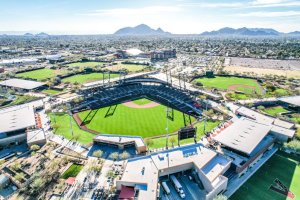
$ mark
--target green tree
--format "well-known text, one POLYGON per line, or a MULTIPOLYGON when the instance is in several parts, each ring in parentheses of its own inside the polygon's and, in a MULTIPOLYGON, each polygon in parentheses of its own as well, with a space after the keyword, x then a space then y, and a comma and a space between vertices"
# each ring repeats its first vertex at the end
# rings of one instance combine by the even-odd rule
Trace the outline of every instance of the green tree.
POLYGON ((35 144, 33 145, 31 145, 30 148, 32 151, 36 151, 40 150, 40 146, 39 146, 35 144))
POLYGON ((110 158, 114 160, 114 161, 118 159, 119 155, 119 153, 118 152, 114 152, 110 154, 109 157, 110 158))
POLYGON ((120 158, 124 160, 129 158, 130 156, 131 155, 127 152, 125 151, 120 154, 120 158))
POLYGON ((228 198, 222 194, 218 195, 217 196, 212 199, 214 200, 227 200, 228 198))
POLYGON ((99 160, 103 155, 103 151, 102 150, 98 150, 93 152, 93 156, 98 158, 99 160))
POLYGON ((20 182, 25 179, 25 175, 22 171, 21 173, 16 173, 16 175, 14 177, 16 180, 20 182))
POLYGON ((170 136, 170 141, 172 145, 172 147, 174 147, 174 143, 178 140, 173 136, 171 138, 170 136))
POLYGON ((153 145, 154 144, 153 139, 149 138, 146 138, 145 141, 146 145, 149 147, 153 145))

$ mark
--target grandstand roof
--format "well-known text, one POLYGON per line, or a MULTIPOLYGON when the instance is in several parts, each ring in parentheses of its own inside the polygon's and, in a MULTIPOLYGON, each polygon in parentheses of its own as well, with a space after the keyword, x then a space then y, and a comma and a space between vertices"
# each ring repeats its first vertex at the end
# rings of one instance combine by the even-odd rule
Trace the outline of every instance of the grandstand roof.
POLYGON ((0 110, 0 117, 1 121, 0 126, 0 133, 14 131, 27 128, 27 127, 31 127, 36 125, 34 111, 33 107, 28 105, 23 105, 19 106, 15 106, 7 108, 0 110))
POLYGON ((137 147, 141 147, 145 146, 145 144, 142 138, 137 136, 126 136, 122 135, 122 136, 106 134, 100 134, 102 135, 97 135, 94 139, 94 140, 98 140, 105 141, 112 143, 119 143, 119 144, 131 142, 135 142, 135 143, 137 147))
POLYGON ((295 106, 300 106, 300 94, 299 96, 295 96, 287 97, 279 98, 278 100, 286 103, 291 104, 295 106))
POLYGON ((215 140, 231 148, 249 155, 270 131, 272 127, 271 125, 267 125, 245 118, 241 118, 237 120, 233 123, 233 124, 226 128, 213 138, 215 140))
MULTIPOLYGON (((90 88, 97 87, 103 85, 103 80, 99 80, 99 81, 90 82, 90 83, 83 84, 84 88, 90 88)), ((154 72, 139 72, 141 73, 137 73, 128 75, 127 74, 125 78, 128 79, 128 78, 132 78, 140 76, 147 75, 152 73, 154 72)), ((104 80, 104 84, 108 84, 110 80, 110 83, 116 82, 120 80, 120 78, 118 77, 114 78, 109 79, 111 80, 106 79, 104 80)))
POLYGON ((42 82, 33 81, 29 80, 20 79, 12 78, 14 79, 10 79, 0 82, 0 85, 9 87, 25 89, 29 90, 34 89, 35 89, 44 85, 46 84, 42 82))

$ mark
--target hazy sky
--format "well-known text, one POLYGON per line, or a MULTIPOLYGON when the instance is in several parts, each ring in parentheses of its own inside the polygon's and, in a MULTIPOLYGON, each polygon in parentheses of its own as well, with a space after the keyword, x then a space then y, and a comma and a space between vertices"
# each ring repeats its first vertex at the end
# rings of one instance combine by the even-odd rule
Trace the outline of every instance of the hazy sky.
POLYGON ((224 27, 261 27, 274 28, 280 31, 285 32, 300 30, 300 0, 193 0, 0 0, 0 31, 42 31, 51 33, 92 34, 106 34, 115 32, 119 28, 127 26, 135 26, 139 24, 144 23, 154 28, 160 27, 164 30, 174 33, 200 33, 204 31, 215 30, 224 27))

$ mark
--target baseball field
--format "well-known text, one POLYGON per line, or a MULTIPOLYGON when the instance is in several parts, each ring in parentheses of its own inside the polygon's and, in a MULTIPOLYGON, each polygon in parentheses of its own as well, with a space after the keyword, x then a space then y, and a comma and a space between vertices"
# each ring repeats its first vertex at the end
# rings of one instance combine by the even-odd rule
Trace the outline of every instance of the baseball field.
MULTIPOLYGON (((103 78, 103 73, 90 73, 88 74, 79 74, 75 75, 62 79, 62 82, 76 83, 82 84, 95 81, 100 80, 103 78)), ((119 74, 110 74, 110 78, 114 78, 119 76, 119 74)), ((106 79, 108 78, 108 74, 104 74, 104 79, 106 79)))
POLYGON ((213 78, 199 78, 194 80, 194 83, 198 82, 202 83, 204 87, 209 88, 215 88, 223 90, 240 91, 245 93, 246 94, 250 94, 254 92, 254 91, 259 94, 262 92, 260 86, 257 82, 256 80, 247 78, 233 77, 225 77, 217 76, 213 78))
POLYGON ((76 63, 71 63, 66 65, 66 66, 73 67, 94 67, 100 65, 98 66, 102 66, 104 64, 109 64, 105 62, 74 62, 76 63))
MULTIPOLYGON (((88 115, 90 110, 79 113, 78 116, 88 129, 96 131, 100 133, 104 133, 126 135, 135 135, 145 137, 143 138, 154 136, 162 135, 166 133, 166 126, 167 122, 166 113, 166 107, 155 102, 153 102, 147 99, 141 99, 129 102, 117 105, 116 107, 106 107, 92 112, 97 113, 92 117, 88 115), (85 123, 89 118, 89 122, 85 123)), ((174 115, 173 120, 168 119, 168 127, 169 133, 175 132, 184 126, 184 118, 182 113, 174 109, 174 115)), ((195 119, 191 117, 191 121, 194 121, 195 119)))

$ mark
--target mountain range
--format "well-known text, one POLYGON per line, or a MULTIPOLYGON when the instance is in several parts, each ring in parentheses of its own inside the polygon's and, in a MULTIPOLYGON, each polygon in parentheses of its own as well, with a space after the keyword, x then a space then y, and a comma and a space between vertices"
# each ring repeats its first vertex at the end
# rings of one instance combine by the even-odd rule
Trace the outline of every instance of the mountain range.
POLYGON ((153 29, 147 25, 143 24, 140 24, 140 25, 133 27, 128 27, 122 28, 118 30, 113 34, 116 35, 170 35, 171 33, 163 31, 161 28, 156 29, 153 29))
POLYGON ((294 35, 300 35, 300 32, 298 31, 287 33, 282 33, 270 28, 246 28, 246 27, 234 29, 235 28, 225 27, 226 28, 222 28, 216 31, 204 32, 199 35, 206 36, 275 36, 294 35))

